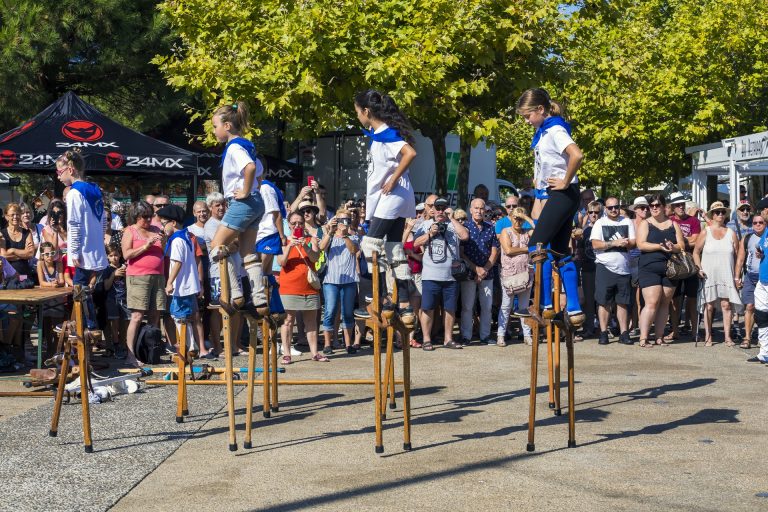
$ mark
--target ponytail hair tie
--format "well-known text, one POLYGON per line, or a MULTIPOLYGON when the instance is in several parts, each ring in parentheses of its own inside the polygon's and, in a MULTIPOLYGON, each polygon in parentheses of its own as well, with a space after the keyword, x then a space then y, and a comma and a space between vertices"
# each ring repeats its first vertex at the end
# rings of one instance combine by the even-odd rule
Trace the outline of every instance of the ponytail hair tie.
POLYGON ((237 110, 238 109, 238 105, 235 103, 236 104, 232 104, 232 108, 233 110, 237 110))

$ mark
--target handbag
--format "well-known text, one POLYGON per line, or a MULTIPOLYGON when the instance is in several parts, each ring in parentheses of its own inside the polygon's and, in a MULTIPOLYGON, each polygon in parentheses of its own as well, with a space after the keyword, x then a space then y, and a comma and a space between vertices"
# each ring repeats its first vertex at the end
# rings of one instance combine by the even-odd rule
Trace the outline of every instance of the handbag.
POLYGON ((303 255, 302 251, 297 247, 299 253, 307 267, 307 280, 310 286, 315 290, 320 290, 321 286, 321 282, 318 276, 313 267, 309 262, 307 258, 303 255))
POLYGON ((461 258, 457 258, 448 240, 445 240, 445 244, 452 258, 451 269, 451 274, 455 281, 460 282, 469 280, 471 273, 469 266, 466 261, 461 258))
POLYGON ((530 287, 530 272, 525 272, 505 277, 502 280, 502 285, 507 293, 511 295, 524 291, 530 287))
POLYGON ((670 255, 667 261, 666 272, 666 277, 672 280, 681 280, 686 279, 698 273, 698 270, 691 255, 684 251, 680 253, 674 253, 670 255))

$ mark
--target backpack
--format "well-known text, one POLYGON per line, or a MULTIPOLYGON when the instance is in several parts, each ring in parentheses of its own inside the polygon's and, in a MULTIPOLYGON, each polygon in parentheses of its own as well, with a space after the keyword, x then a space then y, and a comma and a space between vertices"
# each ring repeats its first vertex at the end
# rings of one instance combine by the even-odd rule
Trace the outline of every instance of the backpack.
POLYGON ((147 364, 158 364, 162 363, 161 357, 165 354, 165 348, 162 339, 160 329, 147 324, 142 324, 137 337, 134 350, 136 358, 147 364))

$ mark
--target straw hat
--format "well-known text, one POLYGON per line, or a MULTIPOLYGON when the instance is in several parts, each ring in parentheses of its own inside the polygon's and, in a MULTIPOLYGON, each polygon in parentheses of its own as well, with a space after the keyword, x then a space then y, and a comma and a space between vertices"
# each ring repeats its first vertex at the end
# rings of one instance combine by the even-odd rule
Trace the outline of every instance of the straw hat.
POLYGON ((712 220, 713 215, 713 211, 718 210, 726 210, 725 216, 727 220, 730 217, 731 211, 728 207, 727 209, 724 204, 720 201, 716 201, 711 204, 709 211, 707 213, 707 217, 712 220))
POLYGON ((300 202, 299 206, 298 207, 298 211, 301 212, 306 209, 313 209, 316 215, 317 214, 319 213, 319 208, 310 201, 304 201, 300 202))
POLYGON ((627 207, 628 210, 634 211, 637 206, 646 206, 646 208, 649 208, 649 204, 646 197, 644 196, 640 196, 636 198, 635 199, 632 204, 627 207))

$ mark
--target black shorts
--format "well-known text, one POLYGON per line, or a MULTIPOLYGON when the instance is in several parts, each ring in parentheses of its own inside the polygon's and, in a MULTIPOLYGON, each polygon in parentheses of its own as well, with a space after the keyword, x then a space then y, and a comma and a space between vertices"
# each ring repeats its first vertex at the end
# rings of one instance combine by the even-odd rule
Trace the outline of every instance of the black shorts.
POLYGON ((670 288, 674 287, 676 283, 669 279, 666 275, 666 261, 655 261, 645 265, 641 265, 638 272, 639 282, 639 286, 641 290, 646 287, 659 286, 670 288))
POLYGON ((617 304, 630 305, 632 296, 631 279, 631 274, 623 275, 614 273, 609 270, 603 265, 599 263, 596 265, 595 280, 595 301, 602 306, 606 306, 612 304, 617 304))
POLYGON ((405 218, 400 217, 393 219, 382 219, 377 217, 373 217, 368 231, 367 236, 371 238, 381 239, 385 239, 389 242, 402 242, 402 238, 405 227, 405 218))
POLYGON ((696 273, 694 275, 684 280, 678 280, 675 292, 674 297, 679 297, 684 295, 687 298, 696 298, 698 293, 699 283, 699 277, 696 273))

